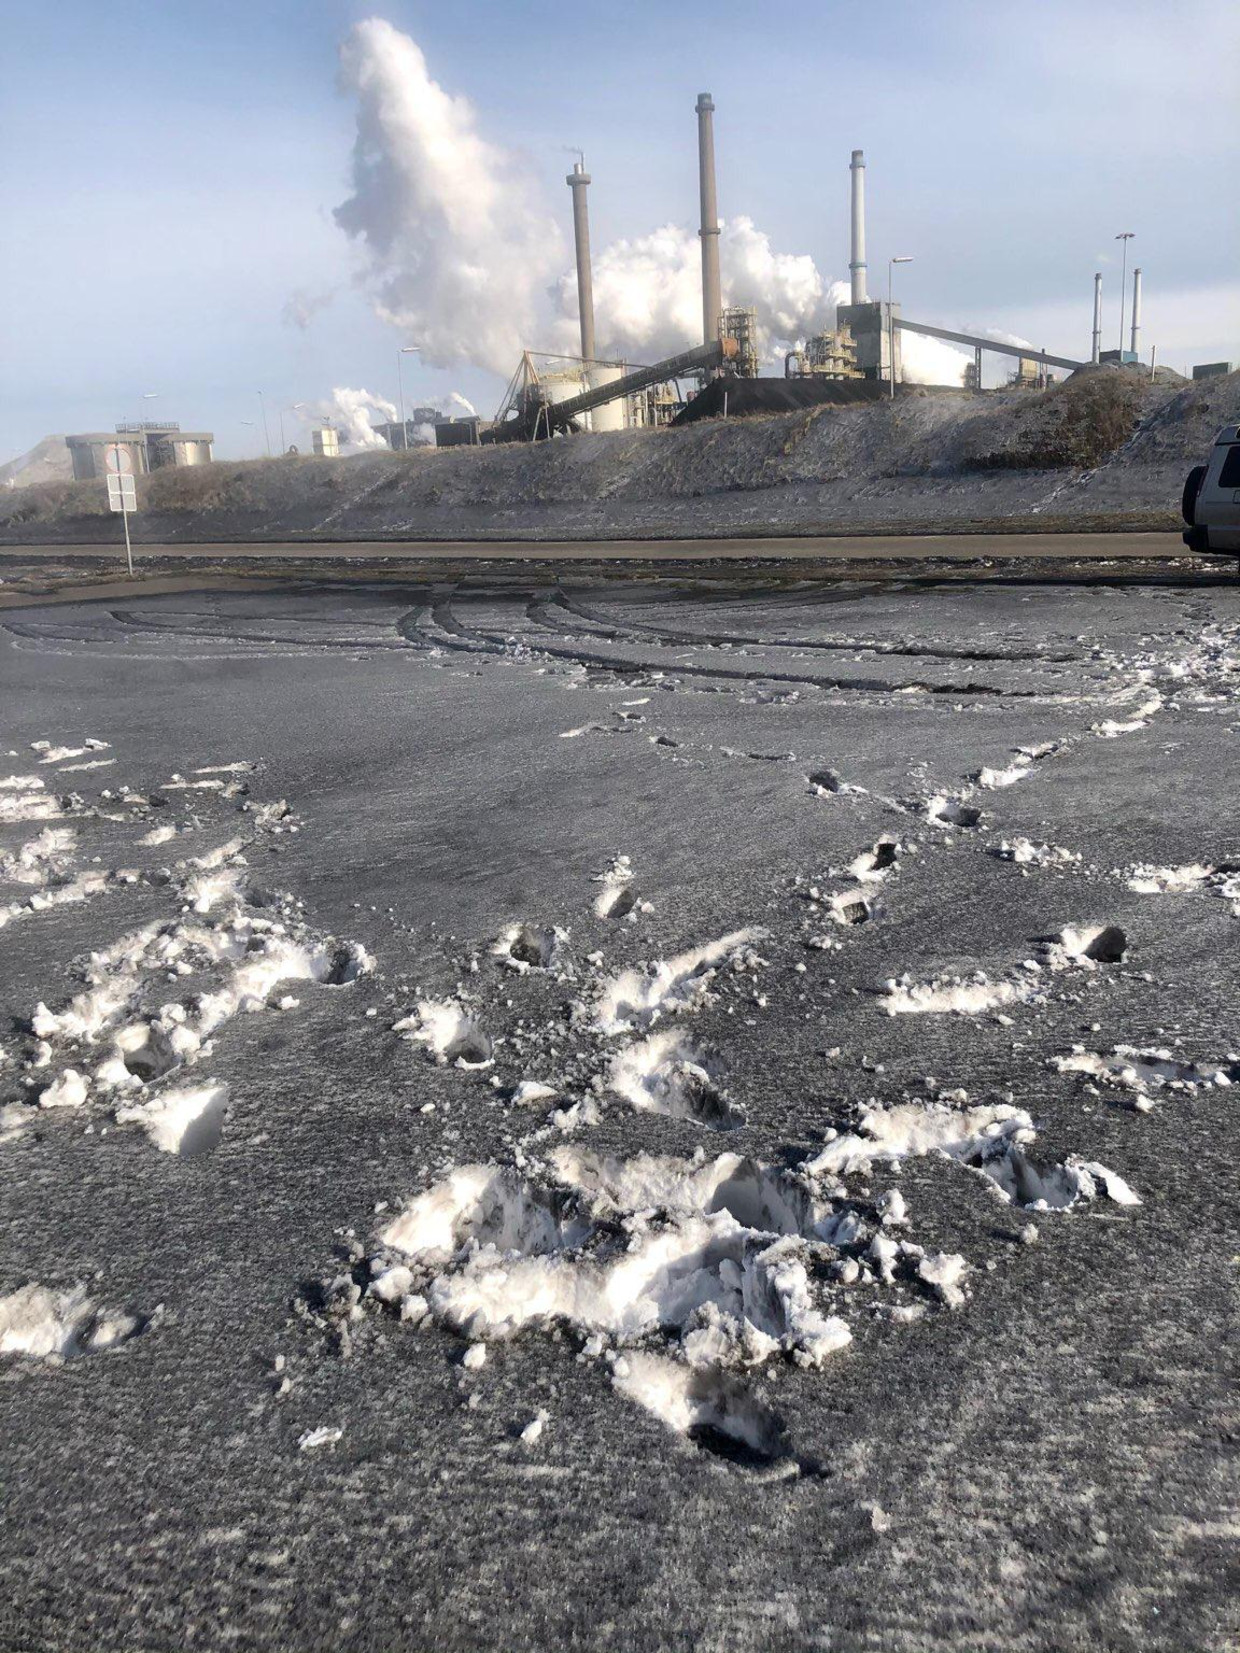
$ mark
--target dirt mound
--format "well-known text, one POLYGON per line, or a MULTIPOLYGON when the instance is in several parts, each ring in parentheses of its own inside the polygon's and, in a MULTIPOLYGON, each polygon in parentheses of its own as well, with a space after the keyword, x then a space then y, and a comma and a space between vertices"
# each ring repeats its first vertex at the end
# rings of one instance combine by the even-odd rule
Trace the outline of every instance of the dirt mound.
MULTIPOLYGON (((339 460, 289 458, 164 471, 139 479, 138 542, 310 539, 584 538, 817 533, 1023 525, 1176 528, 1182 475, 1203 457, 1220 425, 1238 416, 1240 374, 1175 388, 1125 369, 1084 369, 1049 392, 1004 391, 979 398, 913 390, 892 401, 696 423, 672 430, 587 434, 535 445, 371 453, 339 460)), ((0 542, 92 542, 112 535, 102 482, 34 486, 0 496, 0 542)))

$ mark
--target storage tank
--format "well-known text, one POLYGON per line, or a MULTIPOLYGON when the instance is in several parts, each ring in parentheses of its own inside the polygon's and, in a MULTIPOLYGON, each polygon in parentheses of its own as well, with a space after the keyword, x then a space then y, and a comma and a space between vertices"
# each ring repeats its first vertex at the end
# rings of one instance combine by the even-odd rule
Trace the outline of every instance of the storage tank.
MULTIPOLYGON (((594 432, 608 432, 626 429, 626 399, 621 396, 592 410, 588 416, 590 427, 594 432)), ((625 369, 621 364, 595 364, 590 365, 586 374, 589 389, 593 390, 605 385, 613 384, 624 375, 625 369)))

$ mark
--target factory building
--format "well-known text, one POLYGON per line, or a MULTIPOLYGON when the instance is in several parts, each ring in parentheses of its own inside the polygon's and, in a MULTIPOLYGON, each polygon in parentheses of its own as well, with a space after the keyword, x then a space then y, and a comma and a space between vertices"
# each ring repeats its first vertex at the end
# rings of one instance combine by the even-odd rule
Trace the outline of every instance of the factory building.
POLYGON ((119 450, 126 456, 120 467, 129 474, 140 475, 171 466, 189 466, 212 462, 213 433, 206 432, 183 432, 178 424, 167 422, 139 422, 117 425, 114 433, 92 433, 66 436, 65 441, 70 453, 75 481, 107 476, 110 466, 107 454, 119 450))
MULTIPOLYGON (((944 341, 971 351, 960 370, 964 390, 981 392, 984 355, 1016 359, 1009 386, 1040 392, 1053 382, 1049 369, 1076 371, 1090 362, 906 318, 891 296, 892 266, 912 261, 901 256, 887 259, 886 300, 870 296, 866 245, 865 156, 860 148, 850 152, 850 301, 837 306, 834 328, 804 339, 785 353, 783 379, 762 376, 760 317, 752 306, 722 304, 713 97, 704 91, 696 100, 698 148, 703 343, 644 367, 597 360, 588 201, 590 181, 582 156, 565 181, 571 190, 581 357, 559 357, 543 371, 535 365, 536 352, 524 351, 494 421, 477 433, 482 442, 544 439, 571 432, 613 430, 835 402, 845 403, 896 394, 904 383, 902 341, 905 334, 944 341), (698 386, 687 402, 681 398, 681 381, 698 386)), ((1141 270, 1134 271, 1130 348, 1113 353, 1101 351, 1102 277, 1095 276, 1091 363, 1137 362, 1141 328, 1141 270)), ((463 440, 439 426, 438 442, 463 440)))

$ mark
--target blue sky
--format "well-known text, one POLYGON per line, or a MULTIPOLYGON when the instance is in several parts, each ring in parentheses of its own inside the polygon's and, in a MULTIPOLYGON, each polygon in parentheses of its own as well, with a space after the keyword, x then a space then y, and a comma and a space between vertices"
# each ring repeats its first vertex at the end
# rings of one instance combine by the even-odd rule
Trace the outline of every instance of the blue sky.
MULTIPOLYGON (((1234 184, 1240 173, 1240 7, 1209 0, 1172 4, 853 3, 555 5, 470 3, 165 3, 130 9, 65 0, 52 7, 7 3, 0 83, 3 345, 0 460, 24 450, 48 432, 108 428, 119 418, 168 417, 216 431, 219 455, 261 453, 260 388, 276 435, 275 409, 326 397, 335 385, 363 386, 396 400, 396 331, 376 318, 360 278, 360 253, 331 217, 348 193, 356 107, 337 85, 339 45, 356 21, 378 15, 417 40, 438 83, 473 103, 482 135, 519 153, 567 233, 569 147, 583 145, 594 181, 591 204, 595 249, 670 222, 696 226, 695 94, 715 96, 721 213, 750 215, 783 253, 810 253, 828 278, 846 273, 849 149, 864 145, 869 166, 871 267, 898 251, 917 260, 900 274, 907 314, 949 325, 1002 327, 1069 354, 1087 352, 1093 270, 1107 273, 1109 345, 1118 326, 1115 232, 1130 229, 1146 283, 1146 337, 1172 365, 1240 355, 1240 231, 1234 184), (323 301, 305 329, 281 319, 295 294, 323 301)), ((476 366, 429 369, 406 357, 406 399, 463 391, 490 412, 503 386, 476 366)))

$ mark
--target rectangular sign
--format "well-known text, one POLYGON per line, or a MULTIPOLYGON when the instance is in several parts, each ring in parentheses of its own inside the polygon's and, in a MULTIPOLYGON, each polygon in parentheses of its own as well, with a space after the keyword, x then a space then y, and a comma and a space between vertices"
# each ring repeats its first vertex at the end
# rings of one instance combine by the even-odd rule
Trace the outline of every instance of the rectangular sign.
POLYGON ((136 510, 136 494, 135 481, 132 475, 109 475, 107 479, 109 506, 112 512, 131 512, 136 510))

